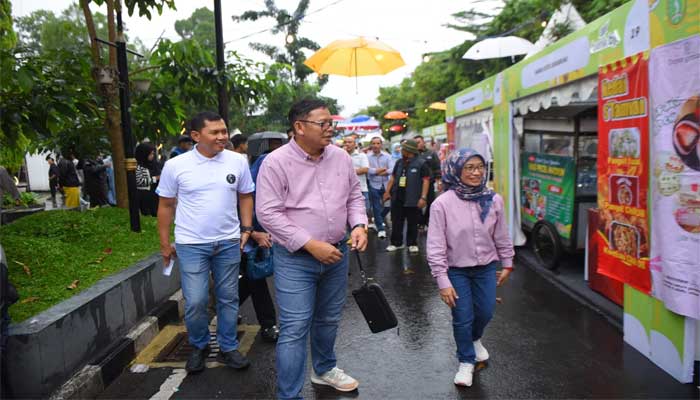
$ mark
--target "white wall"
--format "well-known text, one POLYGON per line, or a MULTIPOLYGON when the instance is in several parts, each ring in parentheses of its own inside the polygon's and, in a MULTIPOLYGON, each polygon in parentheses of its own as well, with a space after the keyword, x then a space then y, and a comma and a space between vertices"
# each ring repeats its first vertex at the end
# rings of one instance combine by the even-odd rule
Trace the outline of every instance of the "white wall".
POLYGON ((27 168, 29 191, 50 191, 48 176, 49 166, 46 160, 47 155, 52 154, 47 152, 48 153, 32 154, 27 153, 25 156, 25 160, 27 168))

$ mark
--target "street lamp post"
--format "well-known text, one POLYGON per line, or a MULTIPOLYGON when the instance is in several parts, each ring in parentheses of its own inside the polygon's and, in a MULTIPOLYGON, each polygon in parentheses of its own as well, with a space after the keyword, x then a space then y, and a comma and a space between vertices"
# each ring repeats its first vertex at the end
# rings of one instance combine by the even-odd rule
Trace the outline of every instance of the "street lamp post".
POLYGON ((222 21, 221 0, 214 0, 215 23, 216 41, 216 62, 219 75, 218 92, 219 114, 223 119, 227 127, 229 123, 228 114, 228 108, 229 102, 226 87, 225 65, 222 21))
POLYGON ((121 116, 122 134, 124 146, 129 205, 130 223, 131 230, 135 232, 141 232, 139 210, 138 206, 136 182, 135 172, 137 163, 134 157, 134 152, 135 144, 131 129, 130 102, 128 69, 127 60, 127 52, 123 29, 121 7, 118 7, 116 11, 117 23, 117 36, 116 40, 117 60, 117 65, 119 77, 119 89, 121 116))

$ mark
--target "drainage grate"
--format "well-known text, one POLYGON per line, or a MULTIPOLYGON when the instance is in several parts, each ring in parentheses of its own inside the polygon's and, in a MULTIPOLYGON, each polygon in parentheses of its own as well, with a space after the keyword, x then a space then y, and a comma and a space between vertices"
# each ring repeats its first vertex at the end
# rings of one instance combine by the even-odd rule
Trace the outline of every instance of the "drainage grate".
MULTIPOLYGON (((194 348, 189 344, 187 331, 176 334, 173 338, 163 349, 154 360, 156 362, 185 362, 190 356, 194 348)), ((207 361, 214 361, 219 351, 219 346, 216 340, 216 331, 210 331, 210 341, 209 343, 211 350, 207 357, 207 361)), ((244 333, 245 332, 238 329, 237 336, 240 341, 244 333)))

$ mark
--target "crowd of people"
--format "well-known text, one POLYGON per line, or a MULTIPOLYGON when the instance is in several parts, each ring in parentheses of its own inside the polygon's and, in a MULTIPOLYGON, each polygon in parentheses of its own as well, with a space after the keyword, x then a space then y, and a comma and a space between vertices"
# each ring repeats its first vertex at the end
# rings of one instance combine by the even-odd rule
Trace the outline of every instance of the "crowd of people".
MULTIPOLYGON (((238 349, 237 329, 241 304, 250 296, 264 341, 276 342, 277 395, 280 399, 299 398, 304 384, 308 342, 311 350, 311 382, 346 392, 355 390, 360 383, 338 366, 334 347, 347 290, 349 251, 365 251, 369 231, 375 231, 377 240, 389 240, 386 251, 395 252, 407 246, 410 255, 420 254, 418 232, 427 230, 425 254, 443 302, 451 308, 458 366, 454 379, 455 385, 472 386, 475 363, 486 361, 490 356, 481 340, 495 309, 496 288, 506 281, 513 267, 514 249, 507 230, 503 199, 488 187, 485 158, 471 149, 457 149, 442 162, 419 135, 386 148, 382 137, 373 137, 367 149, 360 149, 357 135, 347 135, 339 147, 333 144, 334 124, 326 104, 314 98, 296 102, 289 111, 287 139, 269 139, 262 154, 248 155, 247 137, 241 134, 230 137, 224 120, 217 113, 203 112, 192 117, 189 134, 181 136, 166 163, 148 140, 135 147, 137 200, 141 214, 157 217, 164 268, 177 258, 185 304, 185 319, 189 340, 194 349, 186 364, 187 373, 203 372, 210 351, 209 323, 213 312, 217 319, 218 362, 235 369, 247 368, 251 363, 238 349), (275 298, 271 295, 266 278, 273 275, 275 298), (173 221, 175 225, 174 243, 170 242, 173 221)), ((78 157, 68 148, 57 162, 48 155, 51 196, 55 205, 57 192, 63 194, 65 207, 114 205, 113 171, 110 157, 78 157)), ((6 171, 0 167, 0 191, 18 199, 17 190, 6 171)))
POLYGON ((342 148, 333 145, 334 123, 326 104, 313 98, 296 102, 289 111, 289 141, 272 140, 264 153, 249 160, 245 135, 237 135, 229 140, 227 127, 219 115, 207 111, 196 115, 191 122, 191 138, 196 145, 190 150, 179 151, 158 172, 149 169, 150 148, 140 153, 141 189, 145 195, 155 187, 159 235, 164 266, 178 258, 185 305, 185 322, 193 352, 185 366, 189 374, 204 371, 209 349, 209 301, 215 299, 217 338, 220 348, 217 361, 231 368, 244 369, 251 363, 238 349, 237 329, 239 306, 250 295, 264 339, 276 343, 277 396, 282 399, 300 398, 305 379, 308 342, 311 350, 311 382, 345 392, 356 390, 360 383, 338 366, 334 347, 347 290, 349 252, 366 250, 370 220, 379 240, 387 239, 386 215, 391 215, 391 236, 387 251, 397 251, 407 245, 410 253, 420 254, 417 237, 420 226, 427 226, 426 255, 442 299, 451 309, 459 365, 453 383, 471 387, 475 364, 490 357, 480 338, 494 311, 496 286, 505 283, 513 266, 513 246, 508 235, 502 198, 487 187, 484 158, 470 149, 455 150, 441 165, 436 153, 426 149, 424 138, 416 137, 391 148, 388 154, 380 137, 373 138, 366 153, 358 149, 356 136, 345 137, 342 148), (273 275, 276 307, 264 278, 273 275), (175 222, 175 243, 169 235, 175 222))

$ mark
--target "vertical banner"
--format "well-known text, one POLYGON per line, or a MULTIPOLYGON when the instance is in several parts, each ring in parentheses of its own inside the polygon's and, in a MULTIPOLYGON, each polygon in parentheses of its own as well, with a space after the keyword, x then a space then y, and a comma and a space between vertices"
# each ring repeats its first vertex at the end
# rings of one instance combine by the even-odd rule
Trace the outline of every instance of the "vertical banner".
POLYGON ((567 239, 571 237, 575 191, 575 160, 571 157, 526 152, 522 154, 521 204, 522 218, 528 226, 534 226, 537 221, 544 220, 553 224, 560 236, 567 239))
POLYGON ((648 62, 641 53, 600 68, 598 87, 598 205, 600 213, 598 257, 599 273, 628 284, 645 293, 650 293, 651 283, 649 268, 649 236, 647 212, 649 135, 648 102, 648 62))
POLYGON ((651 267, 653 282, 653 296, 663 301, 668 309, 682 315, 700 319, 700 73, 700 35, 694 35, 689 38, 656 48, 651 53, 650 67, 651 81, 652 148, 654 171, 652 181, 652 232, 651 267))

